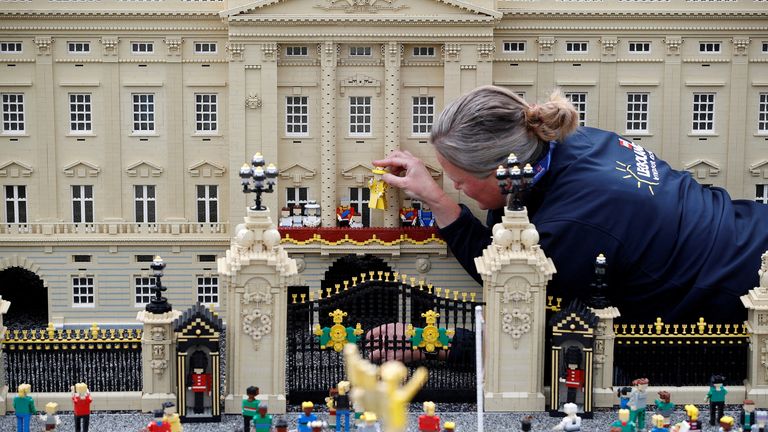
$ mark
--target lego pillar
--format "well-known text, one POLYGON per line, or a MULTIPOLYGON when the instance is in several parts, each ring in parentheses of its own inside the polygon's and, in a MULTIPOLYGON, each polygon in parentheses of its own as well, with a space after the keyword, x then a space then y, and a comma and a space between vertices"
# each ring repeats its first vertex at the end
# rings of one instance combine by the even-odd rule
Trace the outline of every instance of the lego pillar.
MULTIPOLYGON (((5 300, 4 301, 0 295, 0 371, 5 371, 4 359, 3 344, 5 337, 6 329, 3 323, 3 317, 7 312, 12 302, 5 300)), ((6 415, 6 408, 7 390, 5 377, 5 373, 0 373, 0 415, 6 415)))
POLYGON ((732 37, 733 47, 731 65, 730 94, 730 102, 728 112, 729 117, 728 124, 727 155, 726 182, 725 186, 732 196, 746 196, 743 171, 745 167, 749 165, 745 157, 747 142, 747 129, 744 125, 743 119, 748 118, 748 103, 743 102, 749 100, 750 81, 748 48, 750 43, 750 38, 745 36, 732 37))
MULTIPOLYGON (((400 97, 401 86, 400 81, 401 44, 396 42, 389 42, 384 46, 385 66, 385 98, 384 151, 382 156, 387 155, 400 148, 400 108, 401 104, 400 97)), ((395 188, 388 188, 386 192, 387 207, 384 211, 384 227, 396 227, 400 225, 399 212, 400 205, 395 188)))
POLYGON ((598 106, 598 126, 610 130, 614 128, 616 124, 616 86, 617 78, 616 47, 619 39, 615 36, 602 36, 600 39, 602 55, 600 65, 600 75, 598 94, 600 102, 598 106))
POLYGON ((225 404, 225 413, 240 413, 241 402, 248 386, 259 386, 261 396, 278 402, 269 404, 270 413, 285 413, 285 364, 287 289, 288 282, 297 272, 296 263, 280 245, 280 235, 269 216, 269 210, 255 211, 248 209, 244 224, 238 225, 232 244, 226 255, 218 260, 218 271, 224 284, 227 308, 227 386, 225 404))
MULTIPOLYGON (((279 166, 278 146, 281 141, 278 136, 278 109, 263 109, 260 113, 261 126, 259 130, 260 136, 252 138, 249 132, 256 132, 246 128, 246 146, 252 142, 258 142, 258 148, 252 148, 247 157, 250 158, 253 153, 261 152, 267 161, 271 161, 279 166)), ((260 73, 261 99, 264 107, 277 107, 282 105, 278 101, 278 69, 279 47, 276 41, 262 44, 262 59, 260 73)), ((279 213, 278 198, 280 193, 262 194, 262 203, 265 207, 275 209, 273 214, 276 218, 279 213)), ((245 105, 240 101, 237 111, 245 110, 245 105)), ((236 214, 241 214, 238 209, 236 214)))
POLYGON ((150 412, 161 407, 163 402, 176 400, 174 384, 176 375, 175 370, 175 345, 173 327, 173 321, 180 316, 181 312, 174 310, 159 314, 152 313, 144 310, 137 313, 137 321, 143 323, 142 346, 142 392, 141 409, 145 412, 150 412))
POLYGON ((661 154, 671 167, 680 169, 680 142, 684 140, 686 128, 681 126, 683 120, 680 115, 681 99, 681 75, 682 71, 681 54, 682 37, 669 35, 664 39, 666 50, 664 67, 663 110, 664 114, 662 122, 662 147, 661 154))
POLYGON ((614 307, 608 307, 600 309, 592 309, 592 312, 597 316, 599 320, 596 327, 594 347, 593 374, 594 379, 593 384, 593 406, 600 407, 612 407, 615 401, 615 394, 612 389, 612 385, 614 357, 614 346, 615 334, 613 326, 614 320, 620 316, 619 310, 614 307))
POLYGON ((36 119, 37 130, 34 131, 38 139, 32 141, 34 148, 30 149, 34 154, 40 155, 38 159, 39 166, 35 167, 36 174, 41 176, 40 182, 46 186, 39 189, 40 196, 38 202, 41 221, 50 222, 57 221, 58 204, 61 196, 67 196, 58 190, 60 172, 57 161, 57 150, 63 143, 61 138, 64 134, 57 133, 57 128, 53 127, 55 115, 55 104, 50 102, 56 100, 54 95, 57 90, 53 84, 54 80, 52 55, 53 45, 53 39, 48 36, 39 36, 34 39, 37 50, 34 66, 33 79, 35 84, 30 90, 34 91, 37 106, 36 119))
POLYGON ((325 227, 336 227, 337 185, 337 175, 336 120, 337 82, 336 78, 337 58, 336 44, 329 41, 320 44, 321 70, 320 84, 321 98, 321 119, 320 123, 321 147, 320 174, 321 190, 321 224, 325 227))
POLYGON ((762 264, 758 273, 760 277, 759 285, 740 298, 748 313, 746 324, 750 338, 747 379, 745 383, 747 391, 746 398, 754 400, 757 406, 768 406, 768 251, 762 255, 762 264))
POLYGON ((544 357, 546 286, 555 271, 554 264, 545 255, 538 244, 539 236, 534 225, 530 223, 525 209, 521 211, 506 210, 502 222, 493 227, 493 242, 475 261, 477 269, 483 280, 483 299, 486 303, 485 358, 484 362, 486 375, 485 406, 487 411, 542 411, 545 407, 545 398, 543 394, 544 357))

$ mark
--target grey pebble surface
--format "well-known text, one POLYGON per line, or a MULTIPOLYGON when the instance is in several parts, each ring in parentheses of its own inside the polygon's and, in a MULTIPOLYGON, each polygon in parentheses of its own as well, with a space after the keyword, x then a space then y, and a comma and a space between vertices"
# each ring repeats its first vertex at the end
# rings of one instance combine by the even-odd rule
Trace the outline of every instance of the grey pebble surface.
MULTIPOLYGON (((528 415, 534 416, 532 431, 548 431, 561 420, 551 417, 546 413, 484 413, 484 430, 490 432, 513 432, 520 431, 521 419, 528 415)), ((150 414, 128 413, 100 413, 91 414, 90 432, 138 432, 151 421, 150 414)), ((468 406, 448 406, 445 412, 437 413, 443 421, 455 421, 457 432, 477 431, 477 416, 473 405, 468 406)), ((220 423, 184 423, 184 432, 238 432, 242 430, 242 416, 225 415, 220 423)), ((599 410, 595 412, 594 419, 583 419, 581 431, 586 432, 598 431, 608 432, 611 423, 617 419, 616 411, 599 410)), ((16 417, 12 415, 0 416, 0 432, 16 432, 16 417)), ((408 432, 418 432, 417 419, 420 414, 420 405, 415 404, 410 407, 408 432)), ((75 431, 72 413, 60 413, 61 424, 56 431, 75 431)), ((705 406, 700 406, 701 412, 700 419, 704 426, 703 431, 717 431, 717 427, 708 425, 709 413, 705 406)), ((289 413, 285 415, 291 429, 295 428, 296 420, 299 414, 297 408, 289 408, 289 413)), ((738 423, 738 406, 727 407, 725 414, 733 416, 738 423)), ((32 432, 42 431, 42 424, 38 417, 32 420, 32 432)), ((683 421, 685 414, 679 406, 673 418, 673 422, 683 421)), ((652 410, 648 411, 646 425, 646 430, 650 430, 650 418, 652 410)), ((327 412, 319 412, 318 417, 322 420, 327 420, 327 412)))

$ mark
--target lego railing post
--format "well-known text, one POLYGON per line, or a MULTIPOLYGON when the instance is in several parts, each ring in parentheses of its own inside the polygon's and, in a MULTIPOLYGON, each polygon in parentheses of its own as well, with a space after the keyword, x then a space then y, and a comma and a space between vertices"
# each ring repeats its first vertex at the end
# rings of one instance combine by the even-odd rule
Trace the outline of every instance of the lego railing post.
POLYGON ((144 309, 137 314, 137 320, 143 324, 142 345, 142 393, 141 408, 143 412, 150 412, 161 407, 163 402, 176 400, 175 391, 185 391, 182 389, 175 389, 174 385, 176 376, 175 358, 176 359, 174 334, 172 326, 175 319, 181 315, 180 311, 172 310, 161 313, 153 313, 144 309))
POLYGON ((595 333, 594 354, 594 361, 593 406, 600 407, 612 407, 616 398, 612 386, 614 359, 614 348, 615 334, 613 326, 614 320, 620 316, 619 310, 615 307, 608 307, 599 309, 591 309, 594 314, 599 318, 595 333))
POLYGON ((748 316, 746 324, 750 337, 750 344, 748 364, 748 372, 746 384, 747 398, 754 400, 757 406, 768 406, 768 250, 762 256, 761 266, 758 271, 759 279, 759 286, 751 290, 741 298, 742 303, 748 310, 748 316))
POLYGON ((243 395, 249 386, 259 387, 261 399, 269 399, 269 413, 285 413, 285 382, 287 286, 297 273, 296 263, 280 245, 280 235, 270 217, 268 209, 258 210, 248 209, 243 223, 237 226, 230 247, 225 256, 218 260, 218 272, 223 282, 227 308, 226 316, 227 330, 227 384, 225 404, 225 412, 234 414, 241 413, 243 395))
POLYGON ((539 236, 534 225, 529 222, 526 209, 516 210, 507 209, 501 223, 493 226, 493 243, 475 261, 477 269, 483 280, 483 298, 486 304, 485 363, 485 407, 487 411, 542 411, 546 407, 543 392, 545 323, 546 286, 555 271, 554 265, 538 245, 539 236))
MULTIPOLYGON (((0 371, 5 371, 3 344, 5 337, 6 329, 3 323, 3 316, 8 312, 11 302, 4 300, 0 295, 0 371)), ((5 415, 6 413, 7 385, 5 377, 5 373, 0 373, 0 415, 5 415)))

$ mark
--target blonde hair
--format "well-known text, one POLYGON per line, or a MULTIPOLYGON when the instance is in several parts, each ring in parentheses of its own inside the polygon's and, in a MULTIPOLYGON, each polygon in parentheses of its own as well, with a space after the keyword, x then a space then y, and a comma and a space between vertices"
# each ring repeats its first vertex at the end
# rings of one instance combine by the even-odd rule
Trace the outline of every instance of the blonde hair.
POLYGON ((690 418, 693 422, 694 421, 698 420, 699 415, 699 411, 697 407, 695 405, 691 405, 689 404, 684 407, 687 414, 690 418))
POLYGON ((514 152, 522 163, 533 163, 544 152, 549 141, 563 139, 578 127, 579 113, 558 89, 553 91, 546 103, 530 105, 518 95, 504 88, 493 86, 484 86, 473 90, 450 103, 441 113, 432 128, 430 138, 437 152, 452 164, 479 178, 484 178, 493 173, 498 165, 514 152))

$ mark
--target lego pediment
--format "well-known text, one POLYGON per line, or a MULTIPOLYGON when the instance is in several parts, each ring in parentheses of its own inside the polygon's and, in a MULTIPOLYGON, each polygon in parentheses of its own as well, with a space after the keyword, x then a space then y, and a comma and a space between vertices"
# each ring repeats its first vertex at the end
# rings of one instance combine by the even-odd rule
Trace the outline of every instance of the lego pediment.
POLYGON ((13 178, 24 177, 29 177, 34 171, 32 167, 23 163, 18 161, 13 160, 7 162, 0 165, 0 177, 9 177, 13 178))
POLYGON ((97 177, 100 172, 100 167, 94 164, 87 162, 81 161, 77 161, 66 166, 62 169, 66 177, 76 177, 80 178, 89 177, 97 177))
POLYGON ((720 171, 720 166, 714 162, 704 159, 700 159, 689 163, 684 166, 684 169, 691 173, 694 178, 701 179, 708 177, 715 177, 719 175, 720 171))
POLYGON ((598 323, 598 317, 587 307, 582 303, 576 299, 569 303, 567 307, 560 311, 551 319, 550 324, 552 329, 553 345, 560 340, 574 337, 581 338, 592 339, 595 333, 595 329, 598 323))
POLYGON ((126 172, 129 177, 158 177, 163 173, 163 168, 149 162, 145 161, 140 161, 131 165, 126 168, 126 172))
POLYGON ((174 323, 174 330, 180 337, 197 338, 218 338, 223 331, 223 323, 220 317, 209 309, 199 303, 197 303, 183 313, 174 323))
POLYGON ((190 166, 188 170, 190 176, 195 177, 220 177, 226 172, 226 168, 222 165, 204 160, 190 166))
POLYGON ((288 168, 280 169, 280 177, 287 180, 288 179, 292 180, 294 184, 301 184, 304 180, 308 180, 313 178, 316 173, 315 171, 302 165, 297 163, 290 166, 288 168))
POLYGON ((764 179, 768 179, 768 160, 762 160, 749 166, 749 171, 751 175, 756 177, 760 177, 764 179))
POLYGON ((367 179, 373 176, 371 172, 372 167, 361 164, 357 164, 345 169, 341 173, 344 178, 353 180, 360 185, 364 184, 367 179))

